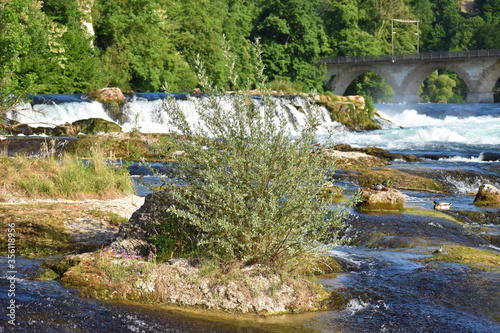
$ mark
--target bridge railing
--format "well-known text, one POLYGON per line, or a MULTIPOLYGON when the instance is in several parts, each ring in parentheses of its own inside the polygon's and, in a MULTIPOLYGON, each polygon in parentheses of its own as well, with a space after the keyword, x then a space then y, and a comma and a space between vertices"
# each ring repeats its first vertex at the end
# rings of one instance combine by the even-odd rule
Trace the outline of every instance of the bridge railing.
POLYGON ((439 60, 456 59, 479 58, 483 58, 500 57, 500 50, 474 50, 470 51, 453 51, 431 52, 408 54, 398 54, 393 56, 389 55, 363 56, 345 56, 337 57, 321 58, 318 60, 318 64, 334 64, 351 63, 384 62, 399 61, 418 61, 439 60))

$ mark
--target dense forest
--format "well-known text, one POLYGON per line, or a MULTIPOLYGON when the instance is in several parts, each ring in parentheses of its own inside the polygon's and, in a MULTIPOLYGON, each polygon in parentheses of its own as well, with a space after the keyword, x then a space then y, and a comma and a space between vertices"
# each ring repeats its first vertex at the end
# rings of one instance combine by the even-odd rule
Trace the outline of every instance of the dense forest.
MULTIPOLYGON (((194 65, 198 54, 216 84, 232 89, 225 73, 221 44, 224 34, 237 58, 236 65, 242 81, 249 75, 252 64, 252 41, 261 38, 267 74, 274 87, 299 91, 314 89, 322 91, 325 69, 316 65, 318 57, 391 54, 391 18, 419 21, 419 44, 421 52, 484 49, 500 49, 500 0, 252 0, 44 0, 0 0, 0 95, 4 100, 6 95, 26 93, 84 93, 106 86, 116 86, 125 91, 158 91, 166 80, 173 91, 189 91, 198 85, 194 65)), ((429 77, 421 89, 423 101, 461 101, 465 93, 463 82, 452 72, 440 70, 429 77)), ((370 96, 377 102, 390 100, 393 90, 379 77, 371 72, 357 78, 348 89, 348 93, 370 96)), ((394 41, 394 53, 415 53, 417 45, 415 24, 397 23, 394 41)))

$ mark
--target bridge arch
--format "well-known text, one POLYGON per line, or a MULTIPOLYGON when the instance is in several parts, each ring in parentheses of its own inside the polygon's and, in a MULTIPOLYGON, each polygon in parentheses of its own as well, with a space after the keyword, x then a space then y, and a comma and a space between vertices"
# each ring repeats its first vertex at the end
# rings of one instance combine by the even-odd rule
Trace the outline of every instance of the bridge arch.
POLYGON ((484 70, 480 77, 475 87, 474 91, 480 93, 490 93, 495 85, 497 81, 500 77, 500 58, 496 63, 489 67, 484 70))
POLYGON ((395 90, 395 95, 404 96, 417 96, 417 102, 418 100, 418 91, 421 86, 427 77, 431 75, 434 71, 445 68, 454 71, 465 83, 469 92, 474 90, 474 85, 468 73, 463 68, 463 67, 456 63, 448 63, 441 62, 437 63, 425 63, 415 67, 407 74, 400 86, 398 91, 395 90))
POLYGON ((371 56, 335 57, 319 59, 318 64, 327 64, 328 77, 323 84, 338 95, 343 95, 351 82, 359 75, 368 72, 376 73, 385 80, 391 86, 395 93, 393 102, 419 103, 418 89, 424 81, 433 71, 444 68, 454 71, 464 82, 467 87, 467 103, 494 103, 492 90, 500 75, 500 49, 498 50, 476 50, 470 51, 436 52, 412 54, 371 56))
MULTIPOLYGON (((349 68, 345 70, 339 72, 330 83, 328 88, 331 89, 334 94, 340 96, 344 94, 348 86, 360 75, 368 72, 372 72, 378 75, 384 79, 393 89, 397 88, 397 84, 392 75, 382 67, 373 66, 367 65, 357 65, 349 68)), ((337 73, 333 73, 334 76, 337 73)))

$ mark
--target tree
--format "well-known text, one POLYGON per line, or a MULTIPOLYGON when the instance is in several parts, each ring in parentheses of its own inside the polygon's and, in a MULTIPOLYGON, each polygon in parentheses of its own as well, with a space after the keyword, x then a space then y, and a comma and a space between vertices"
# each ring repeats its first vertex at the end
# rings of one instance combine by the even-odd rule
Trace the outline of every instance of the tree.
MULTIPOLYGON (((173 98, 167 100, 164 107, 179 135, 178 145, 186 154, 176 159, 177 165, 176 179, 186 186, 182 187, 167 181, 166 186, 176 205, 170 206, 169 211, 192 227, 198 228, 203 236, 198 245, 205 248, 210 255, 225 262, 236 261, 246 264, 260 263, 286 269, 286 265, 295 268, 300 264, 310 265, 312 257, 318 254, 318 246, 325 242, 334 242, 342 220, 350 205, 340 207, 333 211, 328 199, 318 194, 328 172, 322 160, 323 154, 313 151, 318 114, 314 109, 305 115, 305 121, 299 139, 293 139, 289 132, 287 118, 281 113, 276 120, 276 108, 265 82, 261 52, 256 44, 258 69, 253 76, 259 80, 255 83, 263 93, 260 103, 254 104, 250 98, 240 91, 229 98, 221 97, 225 93, 213 87, 202 65, 198 66, 200 83, 207 97, 196 102, 196 112, 202 121, 198 126, 188 123, 186 116, 173 98)), ((232 58, 227 47, 225 51, 228 60, 230 79, 236 81, 232 58)))
POLYGON ((97 18, 95 24, 97 46, 102 50, 103 71, 107 79, 107 84, 127 90, 131 88, 144 91, 157 91, 165 80, 169 80, 176 91, 187 91, 197 84, 195 75, 183 56, 175 46, 172 35, 175 27, 166 8, 175 11, 175 6, 170 7, 170 1, 154 0, 122 0, 118 1, 101 0, 95 9, 97 18))
POLYGON ((20 77, 19 73, 24 59, 26 59, 27 55, 37 51, 33 46, 35 42, 44 32, 45 18, 41 10, 41 2, 34 0, 23 0, 12 2, 8 0, 0 0, 0 104, 4 102, 10 94, 18 95, 33 85, 36 75, 32 74, 28 76, 20 77))
POLYGON ((430 102, 439 103, 446 103, 453 95, 453 89, 456 85, 456 82, 447 75, 445 74, 439 74, 438 71, 434 71, 426 80, 426 83, 430 98, 430 102))
POLYGON ((500 0, 474 0, 474 8, 484 20, 488 23, 500 23, 500 0))
POLYGON ((313 8, 309 2, 298 0, 271 0, 263 5, 255 26, 253 36, 262 38, 264 62, 266 66, 266 72, 270 79, 286 79, 292 82, 300 82, 306 90, 315 88, 322 91, 322 81, 325 71, 316 67, 317 59, 321 52, 323 47, 320 43, 325 43, 327 39, 324 30, 317 22, 313 8))

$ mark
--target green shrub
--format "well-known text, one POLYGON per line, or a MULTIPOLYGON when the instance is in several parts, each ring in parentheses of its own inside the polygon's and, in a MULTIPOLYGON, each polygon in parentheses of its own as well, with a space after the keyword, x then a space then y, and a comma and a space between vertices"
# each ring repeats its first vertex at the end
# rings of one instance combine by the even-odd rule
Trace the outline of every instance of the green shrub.
POLYGON ((365 101, 365 108, 368 112, 369 117, 373 117, 375 113, 376 110, 373 104, 373 98, 370 96, 366 96, 364 97, 365 101))
MULTIPOLYGON (((170 206, 168 214, 174 214, 191 225, 203 231, 198 246, 204 248, 213 259, 228 262, 236 260, 248 264, 260 263, 285 269, 311 264, 323 243, 335 243, 338 231, 352 203, 333 209, 328 199, 318 194, 328 172, 322 161, 322 154, 313 153, 318 112, 317 108, 311 104, 306 116, 306 123, 299 138, 293 138, 287 128, 286 115, 276 115, 276 108, 264 75, 259 42, 255 46, 257 65, 255 86, 263 93, 258 107, 252 103, 250 98, 240 91, 229 98, 222 97, 225 92, 213 87, 206 75, 202 64, 198 62, 199 81, 207 97, 195 102, 195 110, 204 125, 192 125, 188 123, 187 116, 173 97, 165 99, 164 107, 179 135, 178 146, 186 154, 175 157, 178 167, 177 180, 186 186, 179 186, 166 180, 167 186, 177 204, 170 206)), ((228 48, 224 46, 227 64, 234 63, 228 48)), ((237 76, 230 64, 228 70, 230 79, 235 81, 237 76)))
POLYGON ((296 94, 302 92, 304 92, 304 87, 299 83, 295 82, 291 82, 285 79, 276 79, 270 82, 270 89, 274 91, 280 91, 287 95, 292 94, 296 94))

